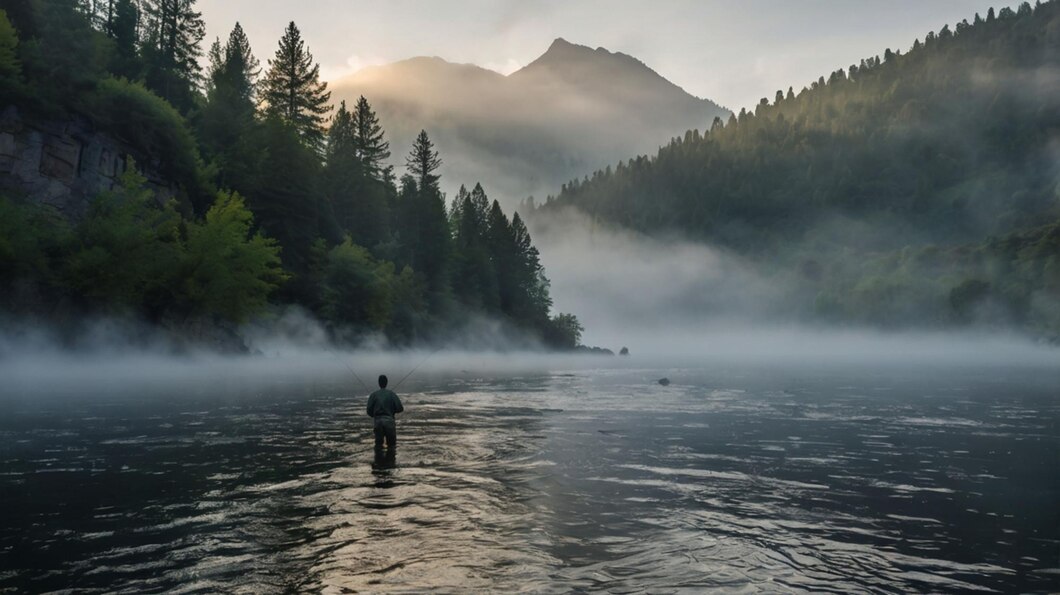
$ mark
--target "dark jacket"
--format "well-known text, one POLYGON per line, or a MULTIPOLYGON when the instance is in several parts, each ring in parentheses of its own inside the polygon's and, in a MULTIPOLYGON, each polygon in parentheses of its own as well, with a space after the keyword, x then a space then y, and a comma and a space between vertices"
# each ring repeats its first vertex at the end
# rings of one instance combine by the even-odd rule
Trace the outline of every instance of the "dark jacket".
POLYGON ((371 394, 368 400, 367 409, 367 414, 373 417, 386 416, 393 417, 394 415, 403 411, 403 406, 397 395, 392 391, 388 389, 379 389, 371 394))

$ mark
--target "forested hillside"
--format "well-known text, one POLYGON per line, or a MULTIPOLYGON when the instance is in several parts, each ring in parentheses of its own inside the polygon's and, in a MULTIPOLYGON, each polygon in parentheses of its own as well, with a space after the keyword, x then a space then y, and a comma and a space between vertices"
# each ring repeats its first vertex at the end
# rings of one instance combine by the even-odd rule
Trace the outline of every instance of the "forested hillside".
MULTIPOLYGON (((384 333, 397 344, 434 339, 480 314, 557 347, 574 347, 581 329, 573 315, 550 316, 548 281, 520 216, 509 216, 477 186, 446 207, 437 172, 442 160, 426 132, 419 132, 400 174, 390 164, 389 144, 382 124, 365 97, 332 111, 329 92, 307 44, 293 22, 283 31, 271 58, 261 65, 238 22, 227 39, 204 44, 204 23, 192 0, 12 0, 0 12, 0 108, 4 114, 4 158, 0 164, 0 308, 9 315, 34 316, 64 324, 92 315, 132 317, 179 331, 211 324, 229 327, 269 313, 273 306, 301 305, 344 336, 384 333), (27 149, 19 138, 40 139, 33 126, 57 123, 114 139, 124 150, 113 181, 79 216, 61 215, 18 179, 11 167, 27 149), (210 67, 199 67, 205 52, 210 67)), ((94 166, 74 149, 69 176, 94 166)))
POLYGON ((599 219, 650 233, 675 232, 750 256, 767 272, 792 284, 790 308, 800 315, 892 325, 1014 324, 1056 337, 1060 330, 1060 9, 1060 3, 1053 1, 988 13, 933 32, 906 52, 888 50, 822 77, 797 93, 791 88, 701 132, 692 130, 651 157, 638 157, 570 183, 547 201, 546 212, 573 206, 599 219))

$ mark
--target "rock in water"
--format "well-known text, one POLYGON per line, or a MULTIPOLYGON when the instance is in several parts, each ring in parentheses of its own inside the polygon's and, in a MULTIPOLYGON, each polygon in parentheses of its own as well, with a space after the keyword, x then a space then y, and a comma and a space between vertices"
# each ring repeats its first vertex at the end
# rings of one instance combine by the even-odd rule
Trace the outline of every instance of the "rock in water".
POLYGON ((619 355, 623 356, 627 356, 629 355, 629 351, 627 347, 622 347, 619 353, 619 355))
POLYGON ((670 384, 670 380, 665 377, 658 379, 658 383, 663 386, 667 386, 670 384))

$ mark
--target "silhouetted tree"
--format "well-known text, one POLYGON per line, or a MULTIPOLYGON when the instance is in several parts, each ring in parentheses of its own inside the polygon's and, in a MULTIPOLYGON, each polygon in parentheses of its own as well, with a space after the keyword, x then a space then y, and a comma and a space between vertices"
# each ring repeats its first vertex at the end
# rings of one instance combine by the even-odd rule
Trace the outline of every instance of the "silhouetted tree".
POLYGON ((330 111, 329 101, 331 93, 327 91, 327 83, 319 80, 319 65, 314 62, 312 54, 308 50, 298 28, 293 21, 286 28, 273 60, 269 60, 269 69, 262 85, 262 97, 267 115, 279 118, 293 127, 307 145, 320 154, 324 152, 324 114, 330 111))

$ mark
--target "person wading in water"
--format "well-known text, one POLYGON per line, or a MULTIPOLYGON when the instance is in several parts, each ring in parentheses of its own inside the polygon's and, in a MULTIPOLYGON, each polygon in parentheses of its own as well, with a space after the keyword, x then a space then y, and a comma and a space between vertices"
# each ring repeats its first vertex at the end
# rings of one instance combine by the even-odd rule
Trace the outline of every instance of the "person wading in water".
POLYGON ((387 458, 393 458, 396 446, 396 426, 395 415, 404 411, 403 406, 397 395, 392 391, 387 389, 388 379, 386 375, 380 375, 378 379, 380 389, 372 393, 369 397, 367 405, 367 414, 374 419, 375 450, 377 455, 381 454, 383 449, 384 437, 386 442, 387 458))

